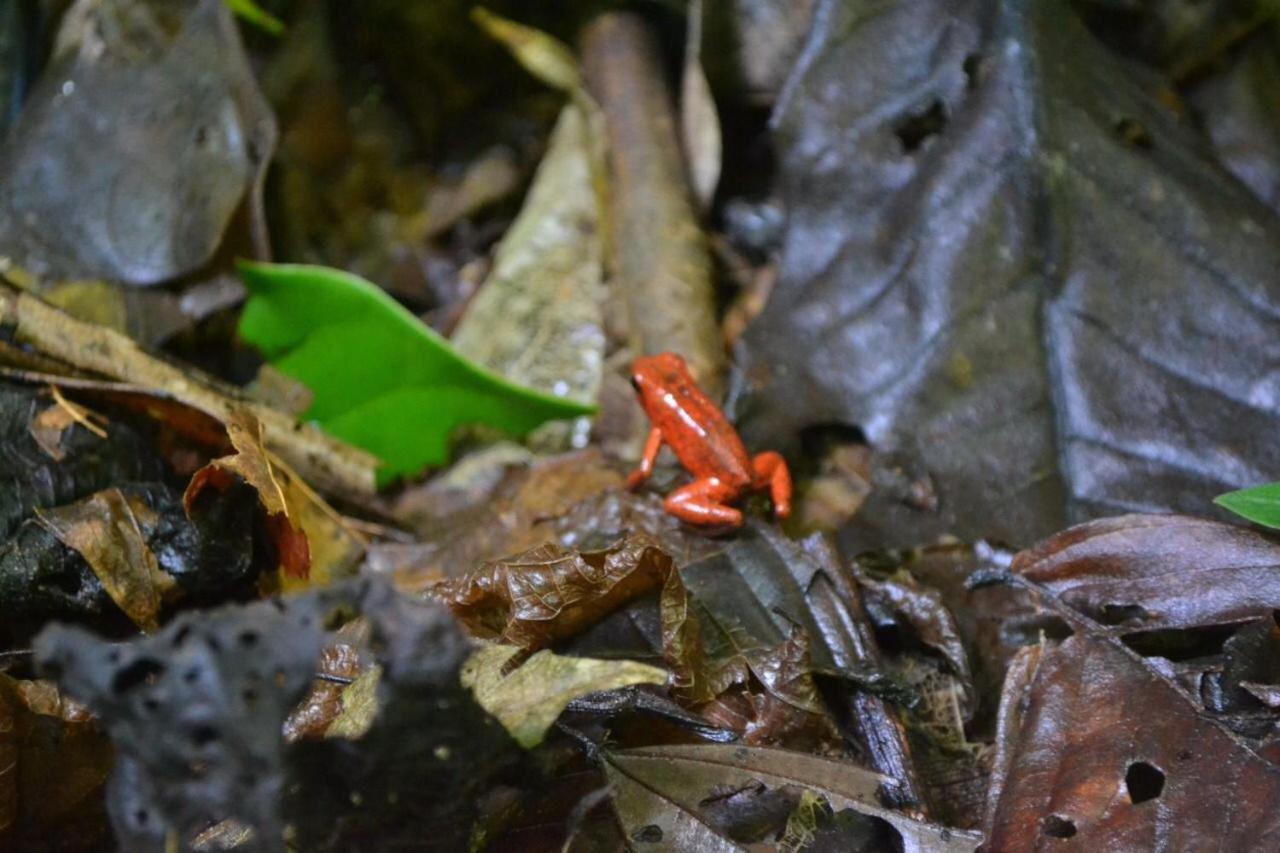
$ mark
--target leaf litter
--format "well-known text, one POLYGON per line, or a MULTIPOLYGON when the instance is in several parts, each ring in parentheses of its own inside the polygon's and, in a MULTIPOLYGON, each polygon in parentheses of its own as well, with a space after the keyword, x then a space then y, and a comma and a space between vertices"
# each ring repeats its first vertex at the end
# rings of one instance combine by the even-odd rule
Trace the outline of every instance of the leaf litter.
MULTIPOLYGON (((108 145, 90 175, 119 171, 135 207, 102 239, 99 182, 75 196, 85 242, 33 240, 20 222, 11 258, 0 259, 0 530, 0 846, 134 849, 976 849, 1269 846, 1280 699, 1276 542, 1269 533, 1187 515, 1126 515, 1067 525, 1115 510, 1165 508, 1208 514, 1214 492, 1265 481, 1272 377, 1261 340, 1273 294, 1263 285, 1274 157, 1263 103, 1273 61, 1262 25, 1240 11, 1144 10, 1126 31, 1111 4, 744 2, 691 6, 683 28, 656 8, 598 18, 590 3, 567 4, 554 34, 447 1, 414 11, 311 4, 274 36, 233 27, 222 2, 76 4, 43 80, 0 160, 20 183, 32 167, 19 156, 46 132, 70 56, 76 90, 172 66, 174 43, 205 49, 214 32, 248 160, 169 181, 191 216, 166 216, 155 178, 193 153, 163 145, 135 98, 172 104, 170 89, 146 87, 101 107, 150 141, 119 162, 108 145), (723 363, 721 327, 739 352, 728 395, 752 445, 762 435, 803 449, 799 520, 711 539, 666 517, 657 496, 620 489, 638 419, 624 377, 631 356, 679 341, 715 386, 723 363), (442 56, 397 52, 364 27, 394 19, 416 34, 480 25, 558 94, 532 93, 499 145, 479 120, 442 132, 466 92, 437 91, 438 114, 418 94, 442 56), (278 366, 233 343, 236 253, 264 257, 263 190, 287 260, 338 262, 367 272, 482 368, 464 362, 379 290, 317 267, 245 266, 251 295, 244 337, 278 366), (275 139, 243 60, 242 35, 282 114, 279 187, 261 182, 275 139), (414 410, 354 410, 410 374, 420 361, 439 367, 414 410), (728 292, 713 289, 705 239, 747 292, 721 325, 728 292), (443 474, 376 496, 376 483, 459 457, 443 474), (742 173, 778 154, 787 216, 776 216, 770 176, 742 173), (110 60, 99 79, 82 76, 97 38, 110 60), (725 71, 729 45, 747 46, 742 80, 725 71), (777 134, 765 129, 758 99, 778 96, 777 134), (768 222, 786 223, 787 248, 774 258, 768 222), (1189 363, 1212 378, 1219 394, 1173 370, 1189 363), (105 245, 124 254, 75 281, 105 245), (122 43, 138 47, 136 68, 111 64, 122 43), (1234 348, 1206 350, 1226 326, 1234 348), (153 232, 129 217, 160 211, 153 232), (534 176, 519 208, 507 197, 534 176)), ((1266 487, 1221 501, 1265 525, 1274 500, 1266 487)), ((202 104, 198 97, 168 117, 180 143, 202 104)))

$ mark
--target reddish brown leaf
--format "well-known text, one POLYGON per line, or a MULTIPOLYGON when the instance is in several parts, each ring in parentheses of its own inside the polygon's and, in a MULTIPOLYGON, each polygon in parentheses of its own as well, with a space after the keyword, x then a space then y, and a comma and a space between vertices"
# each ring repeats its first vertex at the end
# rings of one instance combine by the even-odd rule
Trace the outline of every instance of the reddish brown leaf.
POLYGON ((1179 515, 1129 515, 1095 521, 1073 527, 1016 556, 1012 570, 1039 584, 1069 607, 1104 625, 1122 623, 1125 629, 1181 628, 1248 621, 1280 606, 1280 543, 1271 536, 1246 528, 1179 515))
POLYGON ((1259 850, 1280 848, 1280 771, 1211 719, 1169 680, 1113 640, 1077 635, 1058 645, 1044 646, 1036 666, 1034 650, 1021 655, 1002 699, 998 756, 992 786, 986 848, 995 851, 1040 849, 1048 845, 1065 850, 1259 850))
POLYGON ((433 591, 476 636, 495 639, 529 649, 538 649, 575 634, 632 599, 659 586, 673 571, 672 559, 648 537, 636 536, 607 551, 577 552, 552 544, 542 545, 510 559, 486 563, 462 578, 444 581, 433 591))
POLYGON ((822 700, 813 676, 807 635, 798 627, 793 629, 786 640, 773 649, 748 655, 743 663, 752 676, 735 689, 725 692, 699 710, 708 720, 741 733, 743 742, 750 745, 777 745, 795 749, 839 745, 841 735, 822 700))
POLYGON ((363 542, 330 507, 292 471, 265 448, 261 424, 246 410, 236 410, 228 419, 225 430, 236 453, 212 460, 191 477, 183 498, 188 514, 204 488, 225 490, 237 479, 245 481, 256 491, 266 517, 267 528, 277 551, 281 585, 288 588, 306 583, 326 583, 348 572, 363 552, 363 542))

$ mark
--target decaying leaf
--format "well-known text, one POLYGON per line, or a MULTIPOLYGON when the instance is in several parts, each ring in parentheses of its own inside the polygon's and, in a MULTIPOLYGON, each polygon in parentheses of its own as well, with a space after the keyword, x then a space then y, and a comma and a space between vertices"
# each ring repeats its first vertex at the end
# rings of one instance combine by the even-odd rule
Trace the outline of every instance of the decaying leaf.
POLYGON ((837 423, 860 426, 878 454, 872 495, 847 529, 848 550, 933 542, 941 534, 1027 545, 1079 519, 1136 510, 1205 511, 1207 498, 1232 488, 1268 480, 1280 467, 1280 446, 1268 441, 1280 412, 1279 373, 1264 354, 1280 334, 1280 219, 1217 164, 1200 136, 1154 99, 1126 62, 1092 38, 1067 2, 1015 0, 870 4, 846 0, 823 5, 779 118, 779 144, 789 223, 779 278, 768 307, 744 337, 745 374, 756 395, 743 401, 744 437, 765 447, 793 440, 803 426, 837 423))
POLYGON ((109 829, 102 803, 102 790, 112 763, 112 745, 94 724, 87 709, 63 696, 49 681, 20 681, 0 672, 0 848, 16 850, 55 849, 90 849, 109 840, 109 829))
POLYGON ((1191 850, 1269 849, 1280 842, 1280 818, 1274 806, 1280 794, 1280 770, 1206 715, 1171 680, 1114 641, 1079 635, 1037 651, 1038 664, 1025 658, 1003 695, 996 773, 991 789, 986 844, 993 850, 1026 850, 1049 846, 1080 850, 1150 849, 1191 850))
POLYGON ((473 20, 493 38, 505 45, 525 68, 548 85, 569 93, 581 92, 583 87, 576 58, 568 47, 553 37, 538 30, 494 14, 483 7, 475 7, 472 12, 473 20))
POLYGON ((176 580, 161 569, 147 541, 139 516, 146 517, 147 527, 154 529, 156 522, 155 513, 139 498, 129 499, 116 487, 96 493, 77 503, 37 511, 38 518, 65 544, 82 555, 114 602, 145 632, 158 629, 158 617, 164 601, 176 591, 176 580))
MULTIPOLYGON (((841 735, 818 689, 809 657, 809 643, 804 631, 796 627, 782 644, 772 649, 733 654, 726 660, 716 662, 719 671, 727 670, 734 681, 727 684, 711 701, 699 708, 700 713, 710 721, 742 735, 742 742, 748 745, 782 745, 791 748, 807 747, 813 749, 840 743, 841 735)), ((722 683, 727 680, 722 676, 716 679, 722 683)))
POLYGON ((673 571, 672 559, 647 537, 635 536, 604 552, 578 552, 553 544, 541 545, 513 558, 487 563, 461 578, 443 581, 433 591, 476 636, 531 649, 540 649, 557 640, 570 637, 632 599, 661 585, 673 571))
POLYGON ((363 552, 363 541, 330 506, 264 446, 262 426, 247 410, 232 412, 226 424, 227 434, 236 454, 214 460, 193 475, 184 494, 184 503, 189 513, 203 490, 209 486, 223 492, 236 478, 244 481, 256 490, 266 515, 268 528, 278 551, 281 583, 287 588, 300 582, 326 584, 349 573, 363 552))
POLYGON ((1280 543, 1272 536, 1246 528, 1203 519, 1172 515, 1129 515, 1095 521, 1073 527, 1015 556, 1012 568, 1091 620, 1126 632, 1173 628, 1178 629, 1249 621, 1280 607, 1280 543))
POLYGON ((717 744, 711 745, 649 747, 609 752, 602 757, 606 773, 614 788, 613 805, 630 843, 638 850, 735 851, 766 836, 776 839, 784 832, 788 819, 806 790, 820 795, 835 811, 851 810, 874 821, 887 823, 891 848, 916 853, 975 851, 981 838, 977 833, 956 830, 913 819, 881 805, 878 796, 886 778, 846 761, 781 750, 717 744), (751 837, 742 837, 743 826, 721 820, 713 806, 730 791, 782 792, 787 806, 777 813, 775 825, 750 826, 751 837))
POLYGON ((235 26, 222 0, 192 0, 156 5, 110 0, 78 3, 53 58, 14 126, 0 163, 0 251, 45 278, 96 279, 146 286, 171 280, 204 266, 221 243, 236 211, 244 205, 256 219, 257 250, 267 252, 258 195, 261 178, 275 143, 275 120, 257 88, 235 26))
POLYGON ((605 339, 601 306, 604 300, 603 269, 599 215, 592 159, 600 129, 592 127, 590 115, 574 102, 564 107, 541 165, 519 215, 498 246, 491 273, 468 306, 451 339, 459 353, 514 382, 569 399, 595 402, 602 382, 605 339))
POLYGON ((489 645, 479 649, 464 663, 461 674, 462 684, 471 690, 480 706, 499 720, 518 744, 527 749, 540 743, 548 729, 573 698, 586 694, 638 684, 664 684, 668 675, 664 669, 626 660, 596 660, 555 655, 547 650, 538 651, 510 672, 504 670, 515 656, 524 652, 519 646, 489 645))
MULTIPOLYGON (((451 339, 460 353, 517 383, 569 399, 595 402, 602 382, 605 341, 602 307, 605 300, 601 221, 601 202, 605 169, 603 116, 584 89, 577 63, 568 47, 546 34, 476 8, 473 15, 491 36, 502 42, 529 72, 569 95, 519 215, 497 247, 492 270, 466 310, 451 339)), ((572 433, 560 430, 577 447, 585 440, 586 421, 580 421, 572 433)))

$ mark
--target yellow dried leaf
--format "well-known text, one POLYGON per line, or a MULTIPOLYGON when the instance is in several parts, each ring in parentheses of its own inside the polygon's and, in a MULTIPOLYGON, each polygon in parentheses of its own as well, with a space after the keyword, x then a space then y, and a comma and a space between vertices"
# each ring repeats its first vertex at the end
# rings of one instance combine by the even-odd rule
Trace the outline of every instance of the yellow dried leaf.
POLYGON ((503 675, 504 666, 522 649, 508 645, 490 645, 477 650, 464 664, 461 673, 462 684, 471 690, 477 701, 487 712, 500 721, 515 740, 524 748, 531 748, 541 742, 547 730, 572 699, 585 694, 645 683, 664 684, 668 673, 660 668, 628 660, 600 660, 559 656, 545 650, 537 653, 509 674, 503 675))
POLYGON ((354 682, 344 688, 341 697, 342 709, 326 732, 326 737, 341 737, 353 740, 363 737, 372 725, 379 709, 377 694, 382 668, 376 665, 362 673, 354 682))

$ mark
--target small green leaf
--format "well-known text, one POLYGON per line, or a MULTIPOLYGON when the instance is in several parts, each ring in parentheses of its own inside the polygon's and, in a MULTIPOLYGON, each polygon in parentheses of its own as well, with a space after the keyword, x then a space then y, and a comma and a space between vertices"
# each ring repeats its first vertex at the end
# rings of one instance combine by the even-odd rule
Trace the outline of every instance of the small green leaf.
POLYGON ((252 0, 225 0, 228 7, 233 13, 248 23, 271 35, 278 36, 282 35, 284 31, 284 25, 279 19, 262 9, 252 0))
POLYGON ((1280 482, 1224 493, 1213 500, 1218 505, 1248 520, 1267 527, 1280 529, 1280 482))
POLYGON ((460 425, 484 424, 519 437, 547 421, 594 413, 594 406, 522 387, 464 359, 442 338, 376 286, 354 275, 325 267, 241 262, 240 271, 250 294, 238 326, 242 338, 257 347, 278 370, 306 385, 315 396, 302 419, 313 420, 331 434, 378 456, 385 465, 379 474, 385 479, 446 463, 450 433, 460 425))

